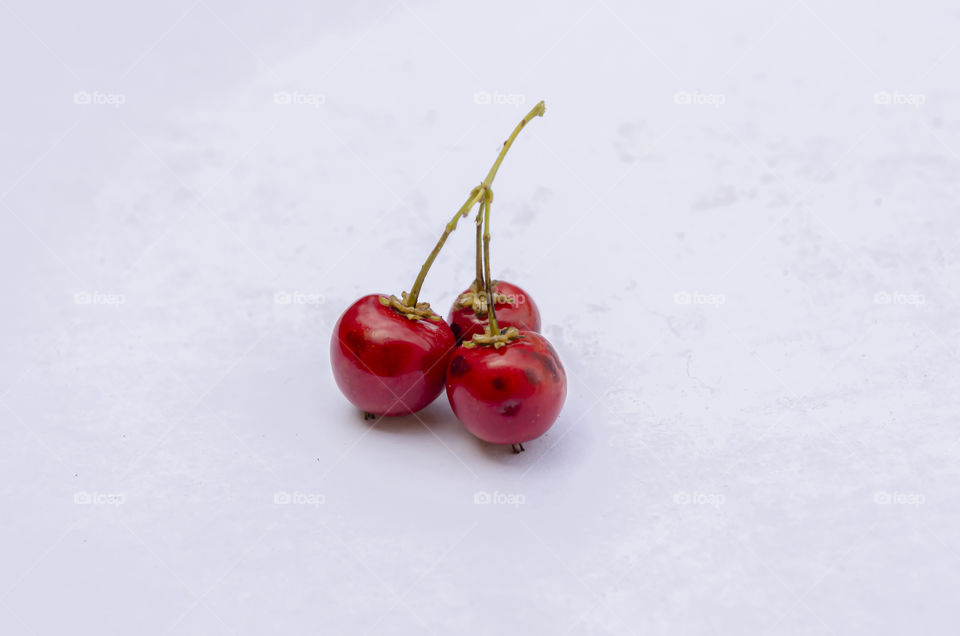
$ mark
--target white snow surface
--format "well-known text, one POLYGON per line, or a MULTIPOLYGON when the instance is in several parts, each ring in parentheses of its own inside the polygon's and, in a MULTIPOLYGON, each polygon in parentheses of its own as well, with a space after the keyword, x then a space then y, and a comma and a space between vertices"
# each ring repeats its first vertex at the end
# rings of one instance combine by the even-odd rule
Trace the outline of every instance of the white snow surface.
MULTIPOLYGON (((956 634, 960 560, 958 357, 960 353, 960 122, 958 10, 947 2, 534 2, 293 2, 37 3, 1 0, 0 75, 5 85, 0 143, 0 504, 0 635, 201 634, 956 634), (493 271, 530 291, 569 375, 568 401, 555 427, 520 455, 477 441, 456 421, 444 396, 419 414, 368 424, 337 391, 327 359, 331 328, 342 310, 363 294, 406 290, 450 216, 485 173, 511 127, 541 98, 548 110, 522 133, 499 172, 493 213, 493 271)), ((443 312, 473 276, 472 225, 454 233, 426 282, 423 297, 443 312)))

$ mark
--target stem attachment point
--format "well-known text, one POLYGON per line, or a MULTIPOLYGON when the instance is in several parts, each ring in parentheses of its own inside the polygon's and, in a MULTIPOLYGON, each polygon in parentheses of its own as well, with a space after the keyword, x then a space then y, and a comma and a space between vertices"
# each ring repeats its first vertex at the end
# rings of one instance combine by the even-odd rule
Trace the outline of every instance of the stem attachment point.
POLYGON ((523 337, 520 333, 517 327, 511 326, 501 330, 496 335, 492 334, 488 325, 486 332, 482 334, 474 334, 471 340, 464 342, 462 346, 466 348, 473 348, 477 346, 492 346, 496 349, 500 349, 510 343, 523 337))
POLYGON ((379 301, 381 305, 391 307, 412 320, 426 319, 436 321, 440 321, 441 317, 432 311, 430 304, 425 302, 420 302, 413 305, 407 292, 402 292, 402 298, 398 298, 392 294, 390 297, 383 296, 379 296, 379 301))

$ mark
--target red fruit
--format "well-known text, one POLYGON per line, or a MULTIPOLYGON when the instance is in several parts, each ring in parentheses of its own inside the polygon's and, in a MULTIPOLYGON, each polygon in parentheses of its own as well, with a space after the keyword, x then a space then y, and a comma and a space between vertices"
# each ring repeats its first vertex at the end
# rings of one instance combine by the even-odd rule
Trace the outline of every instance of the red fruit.
MULTIPOLYGON (((539 311, 532 298, 521 288, 511 283, 503 281, 494 281, 494 293, 505 296, 510 302, 495 302, 494 306, 499 327, 504 328, 514 326, 521 330, 540 332, 541 322, 539 311)), ((484 334, 488 323, 487 310, 478 315, 472 306, 460 306, 458 297, 450 311, 447 320, 458 342, 469 341, 474 334, 484 334)), ((462 295, 473 292, 472 288, 464 291, 462 295)))
POLYGON ((513 341, 500 348, 480 345, 471 348, 460 347, 452 357, 447 372, 446 392, 454 412, 467 429, 480 439, 494 444, 518 444, 539 437, 550 428, 560 413, 566 394, 566 375, 557 353, 545 338, 538 333, 526 331, 521 333, 521 338, 513 341))
POLYGON ((440 319, 410 319, 392 307, 381 304, 380 295, 373 294, 359 299, 345 311, 334 327, 330 350, 333 372, 337 385, 350 402, 363 411, 378 415, 400 415, 412 413, 430 404, 443 390, 446 368, 457 343, 448 325, 440 319))

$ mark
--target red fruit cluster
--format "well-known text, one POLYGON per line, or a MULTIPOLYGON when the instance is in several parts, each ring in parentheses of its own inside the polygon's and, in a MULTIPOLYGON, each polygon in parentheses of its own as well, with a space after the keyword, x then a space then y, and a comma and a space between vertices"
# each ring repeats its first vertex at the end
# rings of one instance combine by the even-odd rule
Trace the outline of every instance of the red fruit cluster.
POLYGON ((490 275, 490 210, 493 198, 491 184, 505 154, 520 131, 534 117, 543 115, 545 108, 541 101, 513 131, 484 181, 472 191, 466 202, 456 213, 425 262, 410 292, 397 297, 383 294, 367 295, 353 303, 338 320, 331 339, 330 355, 335 381, 346 398, 369 416, 388 416, 410 414, 430 404, 445 389, 454 413, 470 432, 489 443, 514 445, 514 451, 523 450, 522 443, 543 435, 558 418, 566 396, 566 375, 556 351, 540 333, 540 313, 532 298, 522 288, 504 281, 494 281, 490 275), (477 220, 477 272, 475 281, 453 304, 446 322, 418 297, 425 276, 449 235, 477 203, 481 204, 477 220))

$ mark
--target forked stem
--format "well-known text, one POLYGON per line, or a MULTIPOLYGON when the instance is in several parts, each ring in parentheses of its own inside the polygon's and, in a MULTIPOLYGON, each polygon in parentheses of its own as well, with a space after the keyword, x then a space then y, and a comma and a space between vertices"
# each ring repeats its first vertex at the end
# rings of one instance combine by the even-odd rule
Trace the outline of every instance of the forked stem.
MULTIPOLYGON (((515 128, 503 145, 496 160, 482 183, 472 190, 467 200, 446 226, 443 233, 423 265, 409 293, 407 303, 412 307, 416 307, 421 289, 426 276, 448 237, 456 228, 459 220, 462 216, 466 216, 476 203, 484 198, 484 193, 488 191, 507 152, 520 132, 528 122, 537 116, 542 116, 545 112, 545 103, 541 100, 521 121, 515 128)), ((490 280, 488 270, 485 277, 490 280)))
MULTIPOLYGON (((492 167, 483 183, 489 188, 498 171, 503 159, 507 151, 526 124, 537 116, 542 116, 545 112, 545 101, 540 101, 520 122, 505 142, 497 160, 492 167)), ((492 281, 489 270, 486 274, 485 279, 481 266, 481 231, 480 227, 483 215, 482 211, 477 217, 477 230, 476 251, 477 273, 476 277, 477 287, 477 293, 487 292, 489 302, 492 289, 492 281), (486 289, 485 280, 489 282, 491 289, 486 289)))

